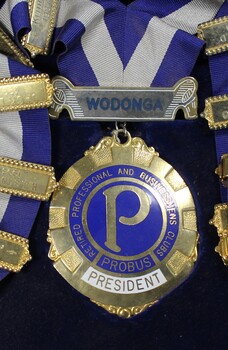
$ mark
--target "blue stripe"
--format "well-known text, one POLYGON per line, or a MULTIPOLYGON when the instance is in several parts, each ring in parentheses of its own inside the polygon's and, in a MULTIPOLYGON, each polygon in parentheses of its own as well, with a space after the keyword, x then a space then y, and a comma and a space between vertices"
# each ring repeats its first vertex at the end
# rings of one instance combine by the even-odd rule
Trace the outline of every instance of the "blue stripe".
POLYGON ((137 11, 133 10, 128 6, 125 11, 116 11, 112 13, 107 12, 105 15, 105 22, 109 31, 111 37, 119 55, 122 61, 124 68, 125 69, 131 57, 142 38, 152 17, 149 13, 140 13, 140 17, 137 11))
POLYGON ((55 29, 53 35, 54 39, 54 48, 55 50, 59 49, 57 48, 56 47, 59 42, 64 44, 66 50, 69 50, 74 47, 76 41, 78 44, 78 39, 81 38, 85 31, 85 28, 83 24, 79 21, 75 19, 71 19, 66 22, 62 28, 57 28, 55 29))
MULTIPOLYGON (((137 46, 141 40, 151 19, 155 15, 160 17, 164 17, 177 10, 192 1, 181 0, 173 2, 167 2, 166 0, 149 2, 147 1, 135 1, 127 6, 119 2, 107 0, 97 0, 92 1, 102 6, 105 11, 104 19, 110 35, 117 51, 122 61, 125 68, 137 46)), ((73 19, 67 21, 63 27, 56 30, 54 36, 55 49, 58 50, 58 42, 64 43, 66 50, 65 54, 62 54, 58 63, 60 73, 72 81, 76 85, 97 85, 97 81, 95 75, 91 72, 92 70, 80 44, 81 38, 85 30, 84 25, 79 21, 73 19), (76 67, 72 72, 72 62, 77 62, 81 72, 76 72, 76 67)))
POLYGON ((216 17, 217 18, 221 17, 226 16, 228 15, 228 1, 226 0, 225 1, 223 5, 222 5, 217 14, 216 17))
POLYGON ((204 42, 196 37, 191 35, 184 31, 178 30, 174 36, 172 41, 159 69, 155 77, 152 85, 155 86, 167 87, 168 86, 173 86, 178 80, 191 74, 199 54, 204 44, 204 42))
POLYGON ((57 50, 59 42, 65 45, 64 52, 59 55, 58 62, 58 67, 61 75, 67 78, 75 85, 86 85, 97 86, 98 84, 96 77, 84 52, 81 45, 81 37, 85 30, 84 25, 80 21, 74 20, 69 20, 64 26, 64 28, 59 29, 55 30, 55 41, 54 45, 56 50, 57 50))
POLYGON ((166 16, 191 2, 191 0, 175 0, 171 1, 163 0, 155 0, 151 1, 145 0, 140 0, 138 1, 136 0, 127 7, 135 10, 144 12, 149 13, 153 16, 155 15, 161 18, 166 16))
POLYGON ((18 39, 18 34, 22 29, 26 30, 22 33, 28 32, 29 29, 30 31, 30 20, 27 1, 23 1, 23 2, 18 3, 13 9, 11 13, 11 21, 14 33, 14 35, 18 43, 20 44, 19 40, 18 39))
POLYGON ((20 115, 23 128, 23 153, 22 160, 29 161, 39 163, 47 165, 50 164, 50 151, 51 147, 50 142, 50 132, 48 114, 48 109, 37 109, 30 111, 24 111, 20 112, 20 115))
POLYGON ((127 10, 133 10, 137 11, 144 12, 151 15, 152 16, 157 15, 155 16, 163 17, 175 11, 192 1, 193 0, 175 0, 171 1, 163 0, 155 0, 151 1, 145 0, 136 0, 131 3, 127 5, 126 5, 120 2, 122 1, 106 0, 93 0, 93 2, 100 4, 106 11, 111 10, 111 11, 120 10, 122 11, 126 9, 127 10))
POLYGON ((122 61, 124 68, 125 68, 130 59, 138 44, 141 40, 145 32, 149 22, 151 20, 152 16, 148 10, 139 14, 137 9, 135 9, 132 7, 135 2, 127 6, 120 2, 112 1, 97 1, 99 0, 93 1, 103 6, 105 10, 105 14, 104 19, 109 32, 118 53, 122 61))
MULTIPOLYGON (((40 110, 24 111, 20 112, 23 131, 23 151, 22 160, 32 162, 48 165, 50 164, 50 134, 48 114, 47 109, 38 109, 40 110)), ((1 229, 27 238, 29 234, 39 207, 39 202, 37 201, 11 196, 9 203, 1 224, 1 229)), ((12 76, 31 74, 37 73, 36 71, 12 60, 9 60, 9 68, 12 76)))
MULTIPOLYGON (((50 164, 50 134, 48 114, 47 109, 40 109, 38 110, 26 111, 20 112, 20 114, 23 130, 23 151, 22 160, 32 162, 48 165, 50 164)), ((11 196, 9 203, 1 223, 1 230, 16 234, 22 237, 27 238, 29 235, 41 202, 33 200, 11 196)), ((11 76, 17 76, 36 73, 38 72, 21 64, 9 59, 9 65, 11 76)), ((0 279, 4 278, 8 272, 2 270, 0 273, 0 279)))
POLYGON ((9 274, 9 272, 3 269, 0 269, 0 281, 4 278, 9 274))
MULTIPOLYGON (((228 51, 220 54, 214 55, 209 57, 210 71, 211 71, 212 89, 214 96, 219 95, 228 94, 228 76, 227 72, 228 56, 228 51)), ((228 153, 228 129, 223 130, 217 130, 215 133, 216 150, 217 156, 217 161, 219 165, 222 155, 228 153)), ((223 16, 227 16, 228 12, 228 2, 226 1, 222 6, 216 16, 218 18, 223 16)), ((228 188, 226 188, 220 184, 220 188, 221 198, 222 202, 228 202, 228 188)))
POLYGON ((226 94, 228 93, 228 74, 226 74, 227 70, 228 58, 228 52, 224 52, 217 55, 211 56, 209 59, 211 72, 213 95, 217 95, 226 94))

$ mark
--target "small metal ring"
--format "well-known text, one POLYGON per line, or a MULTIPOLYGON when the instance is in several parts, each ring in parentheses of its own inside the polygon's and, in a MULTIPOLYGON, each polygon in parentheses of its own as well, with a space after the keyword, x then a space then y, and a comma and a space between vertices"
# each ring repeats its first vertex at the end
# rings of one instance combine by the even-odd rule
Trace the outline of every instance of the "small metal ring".
POLYGON ((123 144, 128 143, 131 139, 131 134, 125 129, 127 128, 123 129, 113 130, 113 136, 114 136, 117 143, 122 144, 121 139, 120 141, 119 135, 121 134, 128 139, 124 142, 123 143, 123 144))

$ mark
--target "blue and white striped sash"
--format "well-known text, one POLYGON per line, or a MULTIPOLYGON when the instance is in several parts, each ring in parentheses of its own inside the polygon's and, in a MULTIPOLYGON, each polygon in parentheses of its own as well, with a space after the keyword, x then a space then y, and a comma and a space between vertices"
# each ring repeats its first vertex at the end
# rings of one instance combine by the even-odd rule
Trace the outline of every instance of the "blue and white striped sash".
POLYGON ((223 2, 222 0, 207 1, 203 0, 183 1, 163 1, 163 7, 160 1, 147 2, 143 1, 135 1, 127 7, 123 5, 118 1, 94 1, 86 0, 82 2, 78 0, 72 2, 61 0, 55 36, 55 43, 60 42, 64 43, 66 50, 59 58, 59 71, 76 85, 148 86, 153 85, 167 86, 172 85, 180 78, 190 74, 203 45, 202 41, 193 36, 199 23, 212 19, 217 13, 223 2))
MULTIPOLYGON (((28 111, 0 113, 0 156, 13 158, 26 161, 50 165, 50 135, 48 113, 46 109, 28 111)), ((0 194, 0 230, 6 231, 26 238, 28 237, 35 219, 39 206, 39 202, 33 200, 21 198, 4 194, 0 194)), ((27 2, 23 1, 5 1, 0 10, 0 24, 16 39, 20 30, 25 29, 29 29, 29 20, 27 2)), ((33 69, 8 58, 0 54, 0 78, 18 76, 30 74, 40 73, 33 69)), ((4 270, 0 270, 0 280, 9 273, 4 270)))

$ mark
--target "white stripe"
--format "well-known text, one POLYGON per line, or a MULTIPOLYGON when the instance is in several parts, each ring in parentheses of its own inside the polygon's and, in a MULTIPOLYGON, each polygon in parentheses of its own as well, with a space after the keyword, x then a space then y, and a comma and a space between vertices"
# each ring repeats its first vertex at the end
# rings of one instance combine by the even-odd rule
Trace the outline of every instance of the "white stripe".
POLYGON ((205 0, 193 0, 193 1, 167 16, 160 19, 153 17, 149 23, 146 32, 138 45, 127 66, 124 73, 124 81, 125 85, 129 85, 150 86, 156 75, 161 65, 166 53, 177 30, 181 29, 193 34, 196 32, 199 23, 210 20, 215 16, 224 1, 222 0, 211 1, 209 5, 205 0))
MULTIPOLYGON (((0 156, 13 158, 17 159, 21 159, 23 151, 22 138, 23 137, 21 120, 18 112, 8 112, 6 113, 0 113, 0 156)), ((0 54, 0 63, 1 61, 0 70, 0 78, 7 77, 11 75, 9 70, 8 61, 6 57, 0 54)), ((5 212, 7 208, 10 197, 9 195, 3 194, 0 193, 0 221, 1 221, 5 212)))
POLYGON ((62 0, 60 4, 59 16, 57 22, 57 27, 62 27, 67 20, 73 18, 81 22, 85 27, 85 32, 82 37, 81 43, 84 51, 98 81, 99 85, 103 86, 106 85, 113 86, 118 85, 123 79, 123 64, 114 45, 104 20, 104 16, 105 12, 102 6, 90 0, 82 0, 84 1, 76 0, 70 7, 66 0, 62 0))
POLYGON ((176 11, 165 17, 161 19, 168 24, 176 28, 181 29, 191 34, 195 34, 197 31, 197 26, 201 23, 208 21, 214 18, 217 13, 224 2, 224 0, 212 0, 208 1, 202 0, 194 0, 189 3, 176 11))
POLYGON ((138 45, 127 66, 124 73, 124 81, 125 85, 138 86, 150 86, 163 60, 164 56, 170 45, 172 39, 177 30, 176 28, 171 27, 164 23, 157 17, 153 17, 150 22, 143 37, 138 45))
POLYGON ((167 16, 160 19, 153 17, 149 23, 145 33, 132 56, 123 73, 123 65, 111 38, 104 20, 104 10, 102 6, 89 0, 81 1, 77 0, 70 4, 67 0, 61 0, 59 15, 57 22, 57 27, 62 27, 68 19, 74 18, 80 21, 85 26, 86 30, 82 37, 82 46, 84 51, 98 81, 101 86, 107 85, 112 86, 118 85, 123 86, 129 85, 134 86, 150 86, 159 69, 171 42, 177 30, 181 29, 192 34, 196 32, 198 24, 213 19, 225 0, 212 0, 208 1, 202 0, 194 0, 167 16))
POLYGON ((19 3, 24 2, 20 0, 7 0, 0 10, 0 23, 12 36, 14 35, 12 26, 11 21, 11 12, 15 6, 19 3))

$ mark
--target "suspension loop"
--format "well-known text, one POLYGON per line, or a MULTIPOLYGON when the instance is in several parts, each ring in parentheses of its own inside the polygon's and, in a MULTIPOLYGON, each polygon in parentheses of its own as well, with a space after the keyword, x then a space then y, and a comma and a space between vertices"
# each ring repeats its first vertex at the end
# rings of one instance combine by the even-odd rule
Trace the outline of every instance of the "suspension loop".
POLYGON ((120 144, 126 143, 131 139, 131 135, 130 134, 127 130, 126 126, 126 122, 121 123, 120 122, 118 126, 118 122, 115 122, 115 130, 113 130, 112 134, 114 135, 116 142, 118 142, 120 144))
POLYGON ((117 121, 116 120, 115 124, 115 128, 116 130, 120 130, 120 129, 124 130, 126 136, 127 131, 126 124, 126 122, 119 122, 119 126, 117 121))

